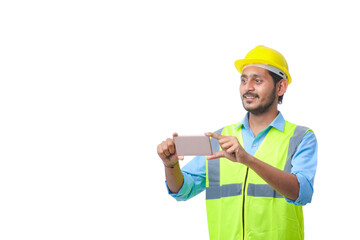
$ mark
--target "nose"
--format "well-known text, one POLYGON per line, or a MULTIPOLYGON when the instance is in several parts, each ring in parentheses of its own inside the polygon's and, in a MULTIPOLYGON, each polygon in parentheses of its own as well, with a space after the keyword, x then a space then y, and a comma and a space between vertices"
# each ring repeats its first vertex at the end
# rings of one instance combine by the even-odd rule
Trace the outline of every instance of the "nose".
POLYGON ((243 82, 241 85, 241 87, 244 91, 245 92, 251 92, 255 90, 253 81, 245 81, 247 82, 243 82))

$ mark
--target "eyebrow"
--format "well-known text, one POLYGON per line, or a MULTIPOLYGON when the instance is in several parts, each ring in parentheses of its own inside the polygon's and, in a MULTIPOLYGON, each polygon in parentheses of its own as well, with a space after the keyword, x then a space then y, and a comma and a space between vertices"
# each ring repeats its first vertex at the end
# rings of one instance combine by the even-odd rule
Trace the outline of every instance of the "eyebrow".
MULTIPOLYGON (((255 78, 254 77, 256 78, 257 77, 262 77, 262 75, 258 74, 251 74, 250 77, 255 78)), ((242 74, 241 77, 242 79, 242 77, 247 78, 249 77, 248 75, 244 74, 242 74)))

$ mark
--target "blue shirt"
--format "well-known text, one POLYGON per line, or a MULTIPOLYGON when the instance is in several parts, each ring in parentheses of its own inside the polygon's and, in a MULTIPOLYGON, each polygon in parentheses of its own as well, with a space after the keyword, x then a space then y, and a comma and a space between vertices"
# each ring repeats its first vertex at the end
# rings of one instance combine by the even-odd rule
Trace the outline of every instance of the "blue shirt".
MULTIPOLYGON (((304 205, 312 201, 314 179, 317 165, 317 151, 318 147, 316 138, 313 132, 308 131, 304 136, 291 162, 292 166, 291 173, 296 175, 297 178, 300 185, 300 190, 298 198, 295 201, 285 198, 288 202, 297 205, 304 205)), ((178 193, 172 193, 168 190, 170 195, 179 201, 185 201, 204 191, 206 187, 206 156, 197 156, 181 169, 184 177, 184 182, 182 187, 178 193)), ((250 128, 248 120, 248 113, 241 123, 237 127, 242 127, 242 132, 244 144, 244 148, 246 152, 253 156, 272 127, 282 131, 284 130, 285 120, 280 112, 274 120, 268 127, 263 130, 255 137, 250 128)))

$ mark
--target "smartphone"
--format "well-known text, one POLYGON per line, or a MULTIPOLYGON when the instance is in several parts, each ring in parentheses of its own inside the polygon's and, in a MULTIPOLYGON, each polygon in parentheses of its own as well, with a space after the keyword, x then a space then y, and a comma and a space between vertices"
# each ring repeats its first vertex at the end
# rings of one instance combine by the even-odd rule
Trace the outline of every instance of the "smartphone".
POLYGON ((210 139, 208 136, 177 136, 173 138, 174 140, 177 155, 182 155, 186 156, 187 155, 194 156, 211 155, 212 153, 212 149, 210 139))

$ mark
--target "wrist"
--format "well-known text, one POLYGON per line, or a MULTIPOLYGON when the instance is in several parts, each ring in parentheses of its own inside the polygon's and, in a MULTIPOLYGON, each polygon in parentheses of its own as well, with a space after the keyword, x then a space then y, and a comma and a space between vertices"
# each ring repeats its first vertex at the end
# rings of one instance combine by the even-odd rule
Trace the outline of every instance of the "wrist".
POLYGON ((164 166, 167 168, 175 168, 175 166, 179 164, 179 162, 177 159, 176 163, 172 164, 165 164, 163 161, 164 166))
POLYGON ((251 164, 254 160, 253 156, 251 156, 251 155, 247 153, 245 154, 239 159, 242 159, 238 162, 240 162, 248 167, 250 167, 251 164))

